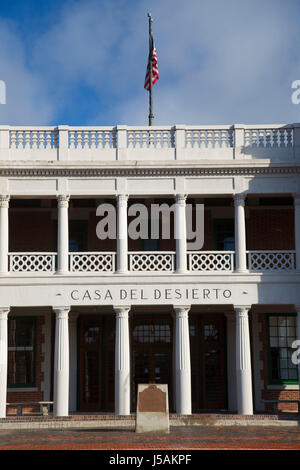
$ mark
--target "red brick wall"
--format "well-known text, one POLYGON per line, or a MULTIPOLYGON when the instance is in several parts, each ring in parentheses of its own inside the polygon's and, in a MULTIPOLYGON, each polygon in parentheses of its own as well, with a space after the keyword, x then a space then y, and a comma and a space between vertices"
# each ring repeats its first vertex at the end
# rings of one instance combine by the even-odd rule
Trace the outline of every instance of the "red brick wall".
POLYGON ((15 211, 11 210, 9 213, 9 250, 12 251, 54 251, 54 233, 53 222, 51 219, 51 211, 15 211))
MULTIPOLYGON (((37 316, 36 331, 36 361, 35 365, 36 379, 36 384, 33 388, 37 388, 37 391, 22 391, 18 392, 16 387, 16 391, 7 393, 7 402, 10 403, 37 401, 43 401, 43 393, 41 390, 41 383, 44 379, 44 374, 42 371, 42 363, 44 360, 44 354, 42 351, 42 347, 45 341, 44 334, 42 330, 45 320, 44 316, 37 316)), ((29 412, 38 411, 40 407, 35 407, 31 406, 25 407, 24 405, 23 410, 24 413, 29 412)), ((16 414, 17 408, 12 407, 8 407, 7 414, 16 414)))
POLYGON ((294 218, 293 209, 268 209, 249 209, 249 216, 247 219, 247 249, 252 250, 290 250, 294 249, 294 218))
POLYGON ((211 213, 211 210, 206 210, 205 208, 204 215, 204 244, 202 248, 203 251, 209 251, 214 249, 214 240, 213 225, 213 221, 211 213))
MULTIPOLYGON (((294 249, 294 218, 293 209, 267 209, 250 208, 247 220, 247 249, 251 250, 268 249, 272 250, 289 249, 294 249)), ((9 247, 10 251, 54 251, 54 226, 50 211, 36 211, 32 210, 24 211, 18 211, 10 210, 10 243, 9 247)), ((116 251, 116 240, 99 240, 96 234, 96 226, 100 219, 96 215, 94 210, 89 215, 88 242, 88 250, 93 251, 116 251)), ((205 234, 203 250, 214 250, 213 221, 210 209, 205 209, 205 234)), ((161 250, 175 250, 175 239, 169 240, 161 240, 161 250)), ((128 239, 129 250, 141 250, 141 240, 135 240, 128 239)), ((171 229, 171 235, 173 228, 173 223, 171 229)))
POLYGON ((88 229, 88 251, 116 251, 116 240, 108 239, 104 240, 100 240, 97 236, 96 229, 98 222, 102 219, 98 216, 96 216, 96 212, 94 211, 89 214, 88 229))
MULTIPOLYGON (((260 376, 264 383, 264 388, 261 393, 261 398, 264 400, 275 400, 282 399, 282 400, 295 399, 293 400, 299 399, 299 390, 270 390, 266 388, 270 384, 269 380, 268 359, 267 330, 267 315, 262 313, 259 317, 259 321, 261 325, 259 337, 262 347, 260 354, 260 359, 263 365, 260 374, 260 376)), ((298 412, 297 403, 289 403, 285 404, 283 403, 278 406, 279 411, 291 411, 298 412)), ((265 404, 265 411, 273 411, 273 404, 265 404)))

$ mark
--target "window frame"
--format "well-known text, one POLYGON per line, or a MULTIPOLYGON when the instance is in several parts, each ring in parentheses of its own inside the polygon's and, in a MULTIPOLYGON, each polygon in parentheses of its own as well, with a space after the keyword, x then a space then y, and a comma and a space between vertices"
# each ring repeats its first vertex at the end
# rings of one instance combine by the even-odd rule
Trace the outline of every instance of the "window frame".
MULTIPOLYGON (((33 321, 33 344, 32 348, 33 354, 33 381, 29 383, 21 383, 13 384, 8 381, 8 375, 9 367, 8 365, 7 378, 7 387, 11 389, 16 388, 31 388, 36 386, 36 363, 37 345, 36 341, 37 335, 37 320, 36 316, 11 316, 8 320, 16 320, 16 323, 18 323, 18 320, 26 318, 33 321)), ((26 350, 27 346, 23 348, 19 346, 12 347, 14 346, 8 346, 8 363, 9 361, 9 351, 17 352, 19 347, 23 349, 21 350, 26 350)), ((8 324, 8 336, 9 334, 9 322, 8 324)), ((16 327, 17 330, 17 324, 16 327)))
MULTIPOLYGON (((266 330, 267 340, 267 350, 268 370, 268 374, 269 384, 276 385, 298 385, 299 383, 299 371, 298 367, 296 368, 298 377, 298 381, 297 379, 276 379, 272 377, 272 364, 271 351, 272 347, 270 345, 270 317, 297 317, 297 313, 267 313, 267 326, 266 330)), ((296 327, 296 335, 297 333, 297 325, 296 327)), ((295 339, 297 340, 297 335, 295 339)))

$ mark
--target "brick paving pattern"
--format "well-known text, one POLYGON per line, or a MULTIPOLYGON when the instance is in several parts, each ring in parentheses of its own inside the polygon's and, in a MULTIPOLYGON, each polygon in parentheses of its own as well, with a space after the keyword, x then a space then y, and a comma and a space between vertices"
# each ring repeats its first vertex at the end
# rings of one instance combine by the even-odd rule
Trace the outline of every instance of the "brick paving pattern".
POLYGON ((138 434, 130 430, 106 429, 96 429, 32 430, 0 430, 0 450, 147 450, 262 450, 300 450, 300 427, 296 427, 232 426, 219 427, 215 426, 187 426, 172 428, 170 434, 138 434))

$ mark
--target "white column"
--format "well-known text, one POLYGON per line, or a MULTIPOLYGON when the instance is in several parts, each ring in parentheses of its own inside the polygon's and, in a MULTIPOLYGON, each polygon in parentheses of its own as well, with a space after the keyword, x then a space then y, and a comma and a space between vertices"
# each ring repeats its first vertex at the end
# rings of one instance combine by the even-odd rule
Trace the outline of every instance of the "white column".
POLYGON ((77 407, 77 323, 78 313, 74 313, 72 312, 69 316, 69 347, 70 353, 69 390, 69 411, 76 411, 77 407))
POLYGON ((69 254, 69 229, 68 214, 69 200, 69 196, 65 195, 59 195, 58 198, 58 260, 58 273, 63 274, 68 273, 69 269, 69 260, 68 262, 69 254))
POLYGON ((54 414, 57 416, 68 416, 69 410, 69 339, 68 314, 71 307, 58 307, 53 309, 56 314, 55 337, 55 346, 54 369, 54 414))
POLYGON ((186 228, 186 195, 179 194, 181 195, 176 195, 175 212, 175 227, 176 249, 176 273, 185 273, 187 270, 187 251, 186 228))
POLYGON ((237 408, 236 391, 236 353, 235 340, 236 334, 235 329, 236 325, 234 312, 226 312, 225 315, 227 319, 226 332, 227 330, 227 355, 227 379, 228 401, 228 410, 236 412, 237 408))
POLYGON ((129 313, 130 307, 125 307, 114 307, 116 314, 116 324, 115 347, 115 413, 118 415, 130 415, 130 353, 129 330, 129 313))
POLYGON ((121 194, 117 196, 117 271, 120 273, 126 273, 128 270, 128 236, 127 213, 127 206, 128 196, 121 194))
POLYGON ((192 413, 191 384, 191 369, 190 346, 189 330, 188 313, 191 306, 179 306, 181 307, 173 306, 176 314, 176 336, 175 341, 176 345, 175 356, 176 396, 176 413, 181 414, 188 415, 192 413))
POLYGON ((235 307, 236 315, 236 364, 237 396, 237 410, 238 414, 253 415, 252 377, 251 363, 250 338, 248 312, 250 307, 241 306, 239 307, 235 307))
POLYGON ((294 197, 294 223, 295 229, 294 227, 295 233, 295 241, 296 261, 296 268, 299 272, 300 270, 300 194, 295 194, 294 197))
POLYGON ((0 418, 6 418, 6 410, 7 388, 7 372, 8 350, 8 328, 7 326, 8 322, 8 318, 9 308, 0 308, 0 418))
POLYGON ((235 217, 235 249, 236 261, 235 272, 247 272, 246 247, 246 238, 245 215, 245 208, 244 210, 245 202, 245 195, 241 194, 234 195, 235 217))
POLYGON ((0 198, 0 275, 6 275, 8 271, 8 262, 9 240, 9 218, 8 214, 9 200, 9 196, 5 195, 1 195, 0 198))

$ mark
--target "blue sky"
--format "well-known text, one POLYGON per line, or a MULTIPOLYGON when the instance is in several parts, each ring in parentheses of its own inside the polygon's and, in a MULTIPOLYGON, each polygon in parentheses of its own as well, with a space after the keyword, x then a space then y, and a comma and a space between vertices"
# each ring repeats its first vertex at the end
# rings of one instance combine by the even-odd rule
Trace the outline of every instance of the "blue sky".
POLYGON ((185 124, 279 123, 300 122, 300 106, 292 103, 292 81, 300 79, 300 0, 54 0, 53 0, 0 0, 0 79, 6 82, 6 104, 0 104, 0 124, 23 125, 114 125, 118 124, 147 125, 148 115, 148 94, 143 87, 148 51, 148 11, 152 12, 154 38, 157 49, 160 78, 154 87, 154 104, 155 124, 162 125, 185 124))

